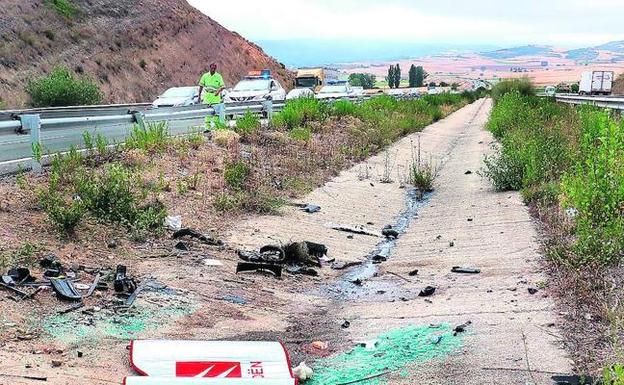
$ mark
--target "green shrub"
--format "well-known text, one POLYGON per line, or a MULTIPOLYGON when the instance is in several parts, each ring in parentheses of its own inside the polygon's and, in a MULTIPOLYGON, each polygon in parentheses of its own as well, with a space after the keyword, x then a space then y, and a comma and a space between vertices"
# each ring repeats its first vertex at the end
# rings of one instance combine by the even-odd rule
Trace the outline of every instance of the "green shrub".
POLYGON ((354 103, 348 100, 338 100, 331 104, 330 111, 331 115, 340 117, 347 116, 351 116, 355 115, 357 107, 354 103))
POLYGON ((288 101, 282 111, 276 114, 275 115, 272 122, 275 127, 291 130, 295 128, 304 126, 308 123, 314 121, 322 121, 326 115, 327 106, 323 103, 316 99, 311 97, 305 98, 297 98, 288 101))
POLYGON ((515 79, 507 79, 500 82, 494 86, 491 92, 492 98, 495 104, 505 95, 512 92, 516 92, 523 96, 535 96, 536 92, 534 87, 531 81, 527 78, 519 78, 515 79))
POLYGON ((238 161, 226 165, 224 172, 224 179, 227 186, 232 189, 237 191, 242 190, 250 174, 250 169, 248 165, 242 162, 238 161))
POLYGON ((45 3, 53 9, 59 14, 65 17, 70 19, 75 17, 78 12, 78 8, 69 0, 46 0, 45 3))
POLYGON ((144 129, 137 125, 134 126, 129 136, 126 140, 126 148, 131 149, 139 149, 150 152, 156 152, 160 153, 164 151, 169 143, 170 138, 169 137, 168 127, 166 122, 158 122, 154 123, 147 123, 144 129))
POLYGON ((311 129, 298 127, 293 129, 289 131, 289 135, 292 139, 304 141, 308 141, 312 138, 312 134, 310 130, 311 129))
POLYGON ((575 209, 576 234, 578 238, 575 249, 583 265, 591 260, 606 263, 618 262, 624 256, 624 123, 617 123, 611 119, 608 112, 585 112, 582 117, 583 133, 581 141, 581 156, 579 160, 563 178, 562 183, 563 198, 562 205, 567 209, 575 209))
POLYGON ((145 59, 141 59, 139 62, 139 66, 143 69, 145 69, 147 65, 147 63, 145 59))
POLYGON ((101 103, 103 95, 99 88, 95 83, 88 79, 77 79, 66 67, 56 67, 52 73, 44 77, 29 82, 26 90, 30 96, 30 102, 33 107, 53 107, 62 106, 91 105, 101 103))
POLYGON ((615 364, 604 369, 603 372, 602 384, 607 385, 624 385, 624 364, 615 364))
POLYGON ((68 234, 73 233, 85 214, 85 208, 83 202, 79 199, 64 198, 61 194, 56 191, 51 189, 40 192, 39 197, 39 201, 41 206, 46 213, 53 224, 61 231, 68 234))
POLYGON ((235 131, 242 135, 250 135, 255 133, 259 131, 261 127, 261 123, 259 117, 252 113, 251 111, 247 110, 244 115, 236 120, 236 127, 235 131))
POLYGON ((495 154, 491 156, 486 156, 484 159, 485 168, 479 172, 491 181, 497 191, 519 190, 523 187, 524 171, 524 164, 519 152, 516 148, 503 146, 498 148, 495 154))

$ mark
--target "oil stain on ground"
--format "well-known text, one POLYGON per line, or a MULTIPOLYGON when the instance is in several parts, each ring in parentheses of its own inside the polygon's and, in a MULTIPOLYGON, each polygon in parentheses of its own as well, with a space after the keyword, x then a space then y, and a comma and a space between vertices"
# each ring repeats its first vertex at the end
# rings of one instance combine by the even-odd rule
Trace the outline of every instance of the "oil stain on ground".
POLYGON ((383 376, 377 377, 362 381, 360 380, 385 373, 407 377, 409 365, 425 363, 432 360, 445 357, 459 350, 463 344, 462 336, 453 336, 452 327, 446 324, 433 327, 429 326, 410 326, 390 331, 379 336, 375 346, 357 346, 350 351, 336 356, 317 360, 314 365, 314 377, 306 384, 315 385, 342 384, 356 382, 361 385, 380 385, 389 383, 383 376))

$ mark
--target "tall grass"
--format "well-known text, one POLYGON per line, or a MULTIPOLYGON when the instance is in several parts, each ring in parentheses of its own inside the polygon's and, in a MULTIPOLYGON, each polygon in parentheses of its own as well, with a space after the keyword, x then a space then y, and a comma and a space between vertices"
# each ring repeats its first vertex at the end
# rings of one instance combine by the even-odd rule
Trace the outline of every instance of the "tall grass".
POLYGON ((586 107, 574 107, 557 103, 549 99, 527 95, 525 91, 530 89, 523 80, 506 83, 502 95, 493 109, 488 126, 501 143, 494 155, 485 158, 485 167, 481 172, 490 179, 498 190, 521 190, 527 202, 554 207, 573 223, 572 234, 564 262, 577 266, 585 266, 595 264, 606 265, 620 262, 624 256, 624 123, 613 119, 608 112, 586 107))

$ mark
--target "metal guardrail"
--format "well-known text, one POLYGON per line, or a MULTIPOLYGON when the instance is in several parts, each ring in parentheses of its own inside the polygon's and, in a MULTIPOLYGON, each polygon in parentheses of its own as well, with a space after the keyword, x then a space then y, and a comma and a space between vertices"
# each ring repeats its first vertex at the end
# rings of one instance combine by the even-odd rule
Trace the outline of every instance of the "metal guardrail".
MULTIPOLYGON (((0 111, 0 175, 17 170, 17 167, 38 169, 42 166, 34 160, 33 151, 41 150, 45 153, 54 153, 68 151, 72 145, 80 150, 83 146, 83 133, 88 132, 93 135, 102 134, 110 143, 122 142, 127 138, 135 124, 142 125, 146 123, 164 121, 169 122, 169 130, 172 135, 186 134, 194 127, 204 127, 205 116, 218 116, 223 122, 227 116, 238 116, 248 111, 269 116, 285 107, 285 101, 253 101, 211 106, 201 105, 156 108, 146 103, 99 106, 69 107, 5 111, 0 111)), ((344 99, 359 103, 372 98, 377 95, 360 95, 351 97, 322 99, 328 102, 344 99)), ((413 95, 397 96, 397 98, 413 98, 413 95)))
POLYGON ((559 102, 578 105, 583 104, 587 104, 592 105, 597 107, 613 109, 618 110, 624 110, 624 97, 602 96, 587 96, 564 94, 565 95, 557 94, 554 99, 559 102))

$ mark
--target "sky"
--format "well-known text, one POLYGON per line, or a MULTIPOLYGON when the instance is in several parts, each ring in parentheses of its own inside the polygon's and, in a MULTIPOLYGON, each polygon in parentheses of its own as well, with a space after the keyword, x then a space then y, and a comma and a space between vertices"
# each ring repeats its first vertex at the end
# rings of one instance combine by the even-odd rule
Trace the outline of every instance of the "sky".
POLYGON ((624 30, 621 26, 621 19, 624 12, 624 1, 620 0, 370 0, 265 0, 261 1, 239 0, 187 0, 191 4, 227 28, 235 31, 253 41, 306 39, 355 40, 364 44, 368 41, 398 40, 413 43, 468 45, 494 45, 502 47, 527 44, 546 44, 564 48, 573 48, 597 45, 614 40, 624 40, 624 30))

